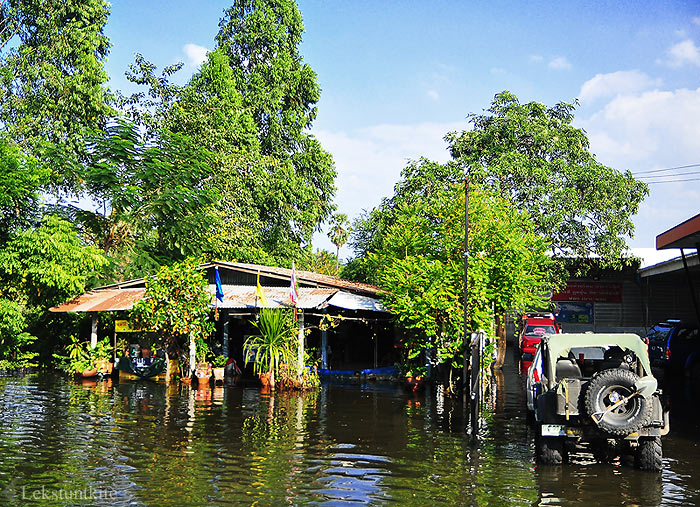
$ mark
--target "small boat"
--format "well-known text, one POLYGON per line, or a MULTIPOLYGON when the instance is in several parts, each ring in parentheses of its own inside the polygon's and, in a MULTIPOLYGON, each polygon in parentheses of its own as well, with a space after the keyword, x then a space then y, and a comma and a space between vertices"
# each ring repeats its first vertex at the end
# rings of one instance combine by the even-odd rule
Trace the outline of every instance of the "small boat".
POLYGON ((119 372, 119 380, 138 380, 142 379, 165 380, 167 371, 167 361, 163 358, 140 358, 120 357, 117 361, 115 367, 119 372))

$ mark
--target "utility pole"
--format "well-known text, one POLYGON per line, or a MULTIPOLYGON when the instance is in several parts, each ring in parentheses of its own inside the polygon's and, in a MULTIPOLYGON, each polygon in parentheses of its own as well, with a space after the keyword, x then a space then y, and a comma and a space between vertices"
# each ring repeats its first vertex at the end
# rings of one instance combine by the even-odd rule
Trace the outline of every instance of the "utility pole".
POLYGON ((465 226, 464 249, 464 293, 463 297, 464 315, 464 335, 463 342, 464 349, 463 356, 463 378, 464 400, 466 403, 466 394, 470 386, 468 379, 468 370, 469 366, 468 359, 469 344, 468 339, 470 335, 469 330, 467 310, 468 306, 468 278, 469 256, 468 244, 469 234, 469 213, 468 209, 469 205, 469 179, 467 174, 464 181, 465 189, 465 226))

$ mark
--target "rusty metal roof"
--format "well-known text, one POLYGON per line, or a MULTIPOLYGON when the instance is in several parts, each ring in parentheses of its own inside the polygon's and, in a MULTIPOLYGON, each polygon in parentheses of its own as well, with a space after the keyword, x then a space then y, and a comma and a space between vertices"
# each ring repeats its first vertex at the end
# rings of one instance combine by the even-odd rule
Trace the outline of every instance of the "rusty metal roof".
POLYGON ((133 307, 134 303, 143 297, 144 293, 144 288, 138 288, 136 289, 107 289, 90 291, 67 302, 49 309, 49 311, 57 313, 78 312, 109 311, 129 310, 133 307))
MULTIPOLYGON (((137 301, 144 296, 144 289, 139 288, 135 289, 101 289, 88 292, 70 301, 49 309, 53 313, 114 311, 127 310, 131 309, 137 301)), ((262 304, 256 296, 256 286, 242 286, 226 285, 222 287, 224 292, 223 302, 218 303, 218 308, 227 309, 262 308, 262 304)), ((339 291, 337 289, 319 288, 300 288, 297 307, 301 309, 311 309, 318 308, 339 291)), ((268 308, 292 308, 292 303, 290 299, 288 287, 265 287, 264 291, 269 303, 268 308)), ((212 295, 212 306, 214 306, 215 285, 209 285, 209 291, 212 295)))

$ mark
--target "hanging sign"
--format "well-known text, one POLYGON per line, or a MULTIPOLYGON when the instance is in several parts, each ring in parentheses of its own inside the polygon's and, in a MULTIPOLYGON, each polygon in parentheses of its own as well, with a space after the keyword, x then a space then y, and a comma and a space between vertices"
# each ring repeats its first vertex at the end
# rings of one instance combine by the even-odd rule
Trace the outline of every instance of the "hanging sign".
POLYGON ((143 330, 143 329, 137 326, 133 325, 130 321, 126 320, 115 320, 115 332, 119 333, 134 332, 139 332, 143 330))

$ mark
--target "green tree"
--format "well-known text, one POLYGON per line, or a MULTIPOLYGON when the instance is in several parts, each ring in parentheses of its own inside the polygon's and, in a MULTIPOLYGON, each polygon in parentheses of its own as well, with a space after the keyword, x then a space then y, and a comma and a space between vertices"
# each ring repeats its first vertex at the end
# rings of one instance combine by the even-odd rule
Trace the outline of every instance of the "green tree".
POLYGON ((90 160, 85 173, 85 189, 98 205, 95 210, 70 209, 71 216, 81 225, 84 237, 104 251, 113 261, 112 278, 121 279, 125 276, 141 275, 158 265, 159 261, 177 259, 209 250, 210 238, 219 221, 211 208, 220 198, 215 188, 205 183, 211 174, 209 154, 189 137, 163 130, 158 137, 146 138, 135 124, 120 120, 94 135, 90 147, 90 160))
POLYGON ((51 161, 53 183, 72 191, 79 183, 79 165, 66 161, 76 161, 76 155, 84 154, 84 139, 87 129, 100 127, 111 113, 110 96, 104 85, 108 79, 103 67, 110 43, 103 32, 109 13, 109 4, 104 0, 6 0, 0 4, 0 127, 22 146, 23 151, 31 153, 44 162, 51 161))
POLYGON ((192 260, 185 261, 161 268, 155 276, 146 278, 145 296, 135 304, 131 312, 131 318, 142 327, 154 332, 160 337, 169 357, 173 355, 189 340, 190 347, 195 342, 199 356, 208 350, 206 341, 214 329, 213 323, 210 319, 212 296, 208 290, 208 282, 192 260))
POLYGON ((521 104, 515 95, 505 91, 496 95, 486 114, 469 114, 472 130, 447 134, 452 156, 472 181, 507 196, 521 209, 528 211, 536 225, 536 231, 550 241, 554 255, 566 257, 583 257, 598 256, 603 264, 620 266, 626 247, 625 238, 633 236, 632 218, 648 191, 647 185, 634 179, 629 170, 623 173, 599 163, 591 152, 586 132, 573 126, 575 105, 560 102, 551 108, 536 102, 521 104))
POLYGON ((47 313, 48 308, 84 292, 95 274, 106 265, 107 261, 98 249, 86 246, 81 242, 73 225, 55 216, 47 215, 39 227, 15 232, 0 249, 0 311, 3 315, 0 333, 0 360, 24 362, 35 356, 28 347, 37 337, 42 339, 42 352, 47 352, 57 346, 60 333, 47 313))
POLYGON ((333 214, 330 219, 330 226, 328 236, 331 241, 337 248, 336 255, 336 270, 339 268, 339 250, 347 241, 351 232, 350 225, 346 214, 340 213, 333 214))
POLYGON ((290 265, 292 260, 301 261, 308 252, 313 233, 333 210, 335 168, 331 157, 307 131, 314 117, 318 91, 314 73, 302 61, 297 49, 302 29, 300 14, 292 1, 257 2, 235 2, 222 20, 216 48, 184 87, 173 86, 168 80, 177 67, 167 68, 157 77, 153 65, 138 57, 130 72, 130 80, 149 87, 148 93, 137 94, 122 101, 131 118, 145 123, 151 129, 164 128, 190 137, 211 153, 212 176, 208 183, 228 198, 218 202, 214 208, 220 219, 219 226, 212 238, 212 254, 217 257, 243 261, 290 265), (252 58, 244 56, 250 49, 252 58))
POLYGON ((333 253, 326 250, 316 249, 314 252, 307 255, 298 266, 298 268, 308 271, 333 276, 339 276, 338 261, 337 257, 333 253))
POLYGON ((8 238, 11 233, 29 225, 40 216, 39 202, 41 186, 47 182, 48 171, 37 164, 35 159, 24 154, 16 144, 0 135, 0 174, 4 175, 0 181, 0 247, 8 238))
POLYGON ((265 225, 263 229, 263 245, 266 250, 274 252, 283 262, 301 258, 300 246, 309 245, 313 233, 334 209, 331 201, 335 191, 333 182, 336 173, 332 158, 307 130, 315 119, 320 92, 314 71, 304 63, 298 49, 304 29, 300 13, 293 0, 235 0, 222 19, 217 39, 219 51, 228 57, 237 88, 243 100, 242 107, 252 115, 259 144, 259 155, 272 158, 270 162, 248 166, 253 172, 246 177, 253 196, 254 210, 258 210, 265 225))
MULTIPOLYGON (((408 332, 405 347, 408 361, 414 373, 420 373, 424 363, 416 363, 427 351, 434 365, 458 366, 463 349, 464 309, 464 185, 460 183, 444 183, 439 185, 430 177, 437 169, 435 165, 424 160, 423 164, 412 164, 404 173, 404 178, 397 186, 396 204, 391 207, 391 220, 384 223, 380 250, 368 253, 369 260, 377 269, 379 285, 383 290, 383 300, 398 322, 408 332), (428 192, 421 182, 425 182, 432 188, 428 192)), ((549 257, 545 255, 548 244, 535 233, 527 215, 514 209, 508 201, 486 191, 470 191, 470 208, 469 325, 471 329, 483 329, 491 335, 497 310, 541 304, 550 287, 547 272, 549 257)), ((377 212, 373 216, 378 220, 381 213, 377 212)))

